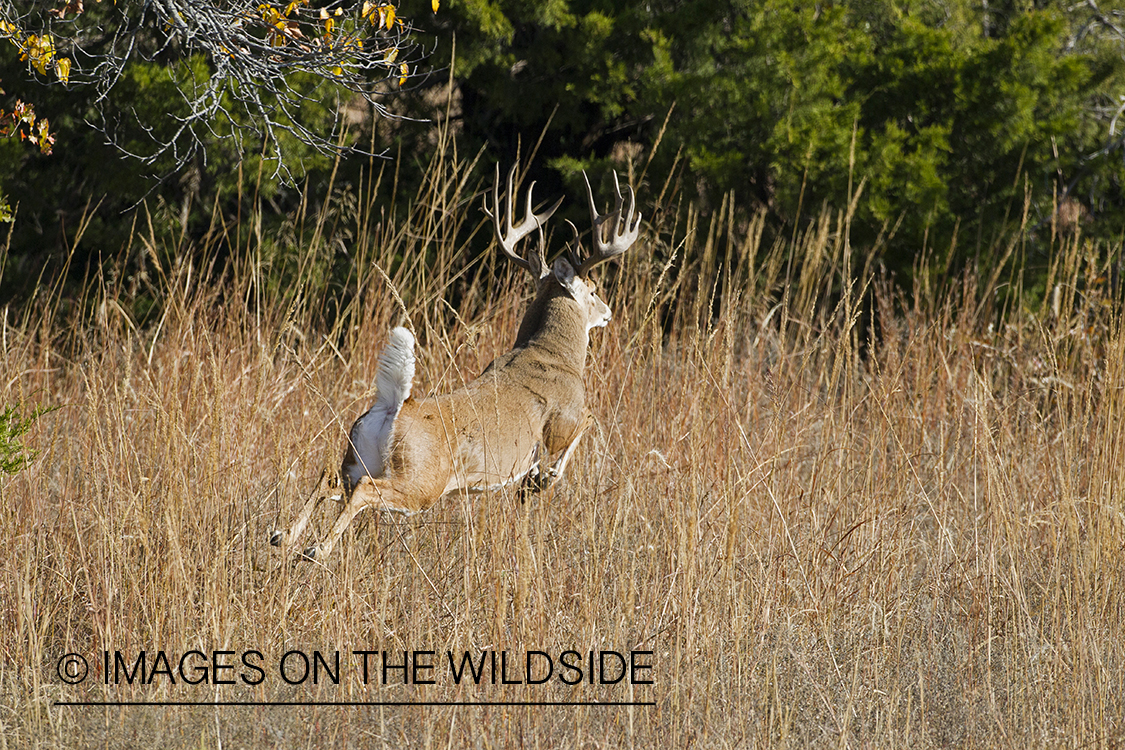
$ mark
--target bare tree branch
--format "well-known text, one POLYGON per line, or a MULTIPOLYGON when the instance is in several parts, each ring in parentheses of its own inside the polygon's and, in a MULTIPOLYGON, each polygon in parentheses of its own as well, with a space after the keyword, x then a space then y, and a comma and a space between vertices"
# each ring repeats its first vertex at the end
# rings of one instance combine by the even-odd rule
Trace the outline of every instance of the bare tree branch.
POLYGON ((393 117, 383 100, 414 76, 423 55, 411 39, 413 30, 390 3, 361 0, 266 2, 259 0, 152 0, 88 5, 85 0, 69 0, 65 5, 44 9, 46 2, 0 0, 0 37, 16 45, 34 75, 66 84, 94 86, 101 128, 110 143, 150 165, 171 163, 174 172, 202 151, 206 140, 222 133, 241 156, 265 142, 281 176, 288 178, 282 134, 287 134, 322 153, 334 153, 340 146, 346 108, 362 102, 377 116, 393 117), (168 115, 172 123, 147 121, 135 108, 110 105, 132 62, 156 63, 170 70, 183 106, 168 115), (137 152, 128 147, 122 133, 125 127, 145 133, 151 147, 137 152), (324 132, 323 123, 311 123, 303 109, 330 109, 330 127, 324 132), (122 121, 122 111, 133 120, 122 121))

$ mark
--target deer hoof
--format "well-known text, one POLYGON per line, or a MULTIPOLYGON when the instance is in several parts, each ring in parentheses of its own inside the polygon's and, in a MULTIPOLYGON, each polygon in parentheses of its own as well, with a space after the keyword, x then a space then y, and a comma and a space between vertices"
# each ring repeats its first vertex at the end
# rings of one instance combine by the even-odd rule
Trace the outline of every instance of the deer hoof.
POLYGON ((528 474, 528 483, 529 487, 532 492, 540 492, 549 488, 557 478, 557 474, 552 467, 544 472, 536 468, 528 474))
POLYGON ((317 557, 318 549, 315 545, 305 549, 302 553, 302 558, 309 560, 313 560, 317 557))
POLYGON ((273 546, 281 546, 283 540, 285 536, 285 532, 280 530, 272 532, 270 539, 270 544, 273 546))

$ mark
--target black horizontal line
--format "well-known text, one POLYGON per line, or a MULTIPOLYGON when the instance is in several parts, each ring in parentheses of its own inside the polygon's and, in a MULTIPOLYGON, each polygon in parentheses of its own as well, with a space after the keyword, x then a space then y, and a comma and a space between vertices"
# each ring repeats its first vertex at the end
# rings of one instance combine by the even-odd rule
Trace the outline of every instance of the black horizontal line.
POLYGON ((632 706, 656 706, 656 701, 525 701, 483 701, 479 702, 467 701, 133 701, 55 701, 54 706, 88 707, 161 706, 165 707, 186 706, 309 706, 345 706, 480 706, 512 707, 535 706, 613 707, 632 706))

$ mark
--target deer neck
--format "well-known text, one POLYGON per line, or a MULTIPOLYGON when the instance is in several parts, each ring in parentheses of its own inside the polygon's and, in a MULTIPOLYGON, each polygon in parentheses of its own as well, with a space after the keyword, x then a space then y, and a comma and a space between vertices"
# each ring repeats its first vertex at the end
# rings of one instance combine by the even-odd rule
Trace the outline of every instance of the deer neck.
POLYGON ((580 373, 583 369, 589 338, 584 314, 579 305, 559 284, 551 282, 545 285, 530 305, 522 320, 514 347, 520 349, 535 350, 552 359, 570 362, 580 373))

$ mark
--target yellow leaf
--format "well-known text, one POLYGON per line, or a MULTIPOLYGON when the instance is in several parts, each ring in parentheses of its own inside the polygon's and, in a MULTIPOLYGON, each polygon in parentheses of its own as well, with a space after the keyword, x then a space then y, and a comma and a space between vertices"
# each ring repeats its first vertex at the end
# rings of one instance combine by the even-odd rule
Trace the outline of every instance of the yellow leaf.
POLYGON ((394 5, 388 5, 386 9, 385 26, 388 30, 393 27, 396 15, 394 5))
POLYGON ((398 47, 393 47, 388 50, 384 58, 384 63, 387 64, 393 63, 397 57, 398 53, 398 47))
POLYGON ((333 74, 338 76, 342 76, 344 71, 343 71, 342 67, 337 66, 332 69, 333 74))
POLYGON ((432 4, 431 2, 433 12, 437 14, 439 7, 439 0, 432 0, 432 4))
POLYGON ((377 6, 369 0, 364 0, 361 12, 361 17, 366 20, 370 20, 374 14, 377 6))
POLYGON ((400 66, 401 75, 399 79, 399 85, 402 86, 406 82, 408 74, 408 67, 406 63, 402 63, 400 66))
POLYGON ((69 72, 71 65, 71 61, 67 58, 59 58, 56 62, 56 73, 59 79, 64 83, 68 83, 69 72))
POLYGON ((29 60, 37 71, 41 74, 45 74, 47 66, 52 60, 55 54, 53 39, 48 35, 39 36, 30 34, 25 45, 22 49, 21 60, 29 60))

